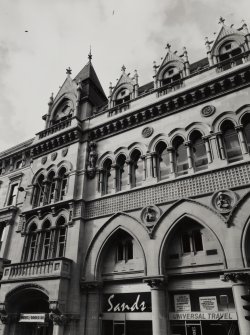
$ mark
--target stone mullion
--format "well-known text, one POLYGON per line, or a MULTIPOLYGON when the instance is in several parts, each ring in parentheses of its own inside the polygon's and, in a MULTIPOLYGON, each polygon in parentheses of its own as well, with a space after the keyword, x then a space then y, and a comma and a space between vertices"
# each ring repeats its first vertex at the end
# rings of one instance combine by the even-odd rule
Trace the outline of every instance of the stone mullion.
POLYGON ((189 141, 185 142, 185 144, 187 151, 188 167, 189 171, 191 169, 193 169, 193 164, 191 150, 191 143, 192 142, 189 141))
POLYGON ((146 181, 147 177, 147 167, 146 163, 147 163, 145 158, 147 157, 144 155, 143 155, 139 158, 142 160, 143 166, 143 181, 146 181))
POLYGON ((222 160, 226 159, 225 149, 224 146, 222 138, 222 133, 217 133, 217 138, 219 146, 219 148, 221 159, 224 159, 222 160))
POLYGON ((132 164, 133 164, 132 160, 126 160, 126 162, 128 170, 128 181, 127 185, 131 187, 132 185, 132 164))
POLYGON ((243 155, 247 155, 248 154, 248 150, 246 142, 244 136, 242 126, 239 126, 235 127, 235 128, 238 134, 241 150, 243 155))
POLYGON ((110 174, 111 172, 112 183, 113 187, 112 185, 112 191, 113 191, 112 193, 116 191, 117 189, 117 167, 119 167, 115 164, 112 164, 111 167, 110 174))
POLYGON ((209 138, 207 137, 203 137, 203 139, 205 146, 207 156, 208 162, 208 164, 211 164, 212 162, 212 156, 211 149, 209 141, 209 138))
POLYGON ((175 172, 175 168, 174 153, 174 148, 172 147, 168 147, 167 150, 169 154, 170 166, 170 172, 172 176, 173 176, 175 172))

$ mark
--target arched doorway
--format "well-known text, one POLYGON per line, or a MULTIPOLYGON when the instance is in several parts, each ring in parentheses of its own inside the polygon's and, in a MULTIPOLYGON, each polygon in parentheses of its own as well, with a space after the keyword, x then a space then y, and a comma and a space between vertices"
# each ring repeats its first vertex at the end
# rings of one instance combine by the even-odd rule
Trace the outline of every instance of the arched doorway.
POLYGON ((21 287, 9 293, 6 298, 6 310, 7 314, 11 316, 10 329, 10 333, 17 335, 52 335, 53 331, 53 324, 49 317, 49 299, 47 294, 42 290, 35 288, 31 286, 21 287))
POLYGON ((191 216, 185 215, 176 221, 166 238, 164 248, 162 261, 163 270, 168 277, 169 318, 170 322, 171 334, 185 335, 190 334, 211 335, 239 335, 236 311, 232 289, 221 284, 218 274, 221 270, 225 269, 224 255, 221 244, 217 237, 208 225, 203 224, 191 216))

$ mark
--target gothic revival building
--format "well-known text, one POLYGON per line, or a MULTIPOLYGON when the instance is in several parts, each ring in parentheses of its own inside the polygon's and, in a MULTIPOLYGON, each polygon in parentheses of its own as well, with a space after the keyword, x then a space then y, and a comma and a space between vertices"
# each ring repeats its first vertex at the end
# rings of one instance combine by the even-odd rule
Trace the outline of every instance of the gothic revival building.
POLYGON ((180 53, 172 52, 169 44, 161 64, 154 63, 153 81, 140 86, 137 72, 130 76, 123 65, 121 75, 115 86, 110 85, 109 98, 105 94, 92 65, 91 54, 87 64, 73 80, 69 68, 66 79, 56 96, 51 96, 47 114, 43 116, 46 127, 33 138, 0 154, 0 230, 1 240, 0 335, 239 335, 250 335, 250 120, 250 35, 245 23, 238 29, 226 25, 221 18, 221 27, 214 41, 206 39, 203 60, 191 63, 186 48, 180 53))

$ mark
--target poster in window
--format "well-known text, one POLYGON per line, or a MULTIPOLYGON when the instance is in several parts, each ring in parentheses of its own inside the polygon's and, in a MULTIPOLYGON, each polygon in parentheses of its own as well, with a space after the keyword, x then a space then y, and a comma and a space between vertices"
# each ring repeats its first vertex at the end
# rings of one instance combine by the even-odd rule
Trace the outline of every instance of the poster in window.
POLYGON ((214 312, 218 311, 218 308, 216 296, 208 296, 204 297, 199 297, 200 309, 201 312, 214 312))
POLYGON ((190 295, 188 294, 177 294, 179 295, 174 295, 175 312, 187 312, 191 311, 190 295))
POLYGON ((201 326, 199 325, 186 325, 186 334, 189 335, 202 335, 201 330, 201 326))

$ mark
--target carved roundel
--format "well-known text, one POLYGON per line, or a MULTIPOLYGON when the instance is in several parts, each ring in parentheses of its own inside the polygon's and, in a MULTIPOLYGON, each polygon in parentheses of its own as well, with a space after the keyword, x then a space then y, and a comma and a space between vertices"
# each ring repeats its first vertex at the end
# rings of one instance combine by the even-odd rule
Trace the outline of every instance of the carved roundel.
POLYGON ((57 157, 57 152, 55 152, 51 154, 51 160, 54 161, 57 157))
POLYGON ((142 135, 145 139, 146 138, 150 137, 153 133, 154 129, 151 127, 145 127, 142 131, 142 135))
POLYGON ((41 158, 41 163, 44 165, 47 161, 47 156, 45 156, 41 158))
POLYGON ((208 105, 204 107, 201 110, 201 115, 204 117, 208 117, 214 114, 216 109, 215 108, 213 105, 208 105))
POLYGON ((154 205, 150 205, 143 208, 141 212, 141 219, 142 221, 145 225, 149 229, 153 227, 159 218, 161 214, 161 209, 154 205))
POLYGON ((212 204, 217 210, 223 214, 224 213, 229 213, 236 203, 237 201, 237 197, 235 193, 233 191, 229 190, 222 190, 215 193, 214 194, 212 198, 212 204))

